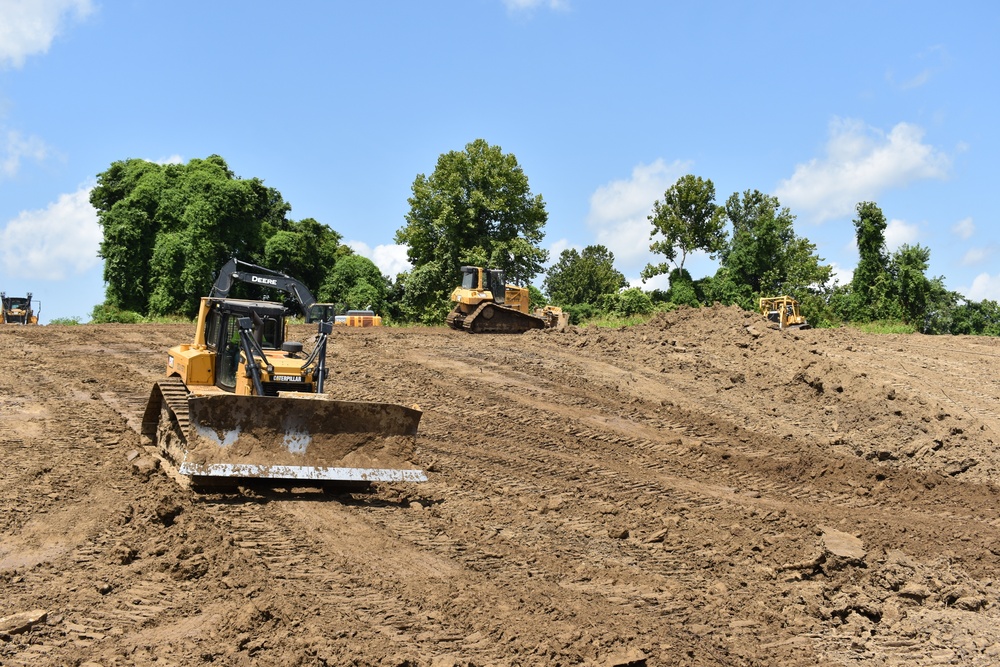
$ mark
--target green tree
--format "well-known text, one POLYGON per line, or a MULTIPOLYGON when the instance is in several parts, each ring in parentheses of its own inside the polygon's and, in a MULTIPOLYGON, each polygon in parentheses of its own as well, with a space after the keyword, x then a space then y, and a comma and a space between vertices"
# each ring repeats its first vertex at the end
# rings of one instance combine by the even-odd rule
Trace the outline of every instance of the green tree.
POLYGON ((926 277, 925 273, 929 265, 930 249, 918 244, 914 246, 903 244, 892 256, 889 266, 889 273, 892 279, 893 295, 902 319, 905 323, 920 325, 925 318, 932 296, 932 281, 926 277))
POLYGON ((448 311, 447 296, 459 278, 461 265, 482 258, 489 267, 503 269, 511 282, 527 285, 542 269, 548 253, 538 246, 544 236, 543 228, 548 217, 542 196, 531 194, 527 177, 513 154, 506 154, 498 147, 478 139, 466 145, 465 151, 452 151, 439 156, 434 172, 428 177, 420 173, 414 181, 405 225, 396 232, 395 242, 408 246, 408 259, 414 268, 406 282, 406 305, 403 309, 408 316, 423 321, 438 311, 448 311))
POLYGON ((148 315, 181 314, 192 316, 197 310, 200 297, 208 293, 216 271, 232 256, 260 263, 267 233, 287 227, 285 216, 290 207, 276 190, 265 187, 259 179, 237 179, 220 156, 214 155, 202 160, 197 158, 184 165, 161 165, 137 159, 115 162, 99 176, 90 198, 104 232, 99 254, 104 260, 107 307, 148 315))
POLYGON ((642 281, 670 272, 670 263, 677 269, 683 269, 687 255, 696 250, 704 250, 714 257, 722 248, 725 241, 724 222, 721 208, 714 203, 715 191, 713 181, 690 175, 682 177, 664 193, 663 203, 655 200, 652 213, 648 218, 653 227, 650 238, 660 237, 649 246, 651 251, 664 256, 667 261, 659 264, 648 264, 641 273, 642 281))
POLYGON ((528 285, 527 288, 529 291, 529 309, 533 311, 538 308, 542 308, 550 304, 545 296, 540 289, 533 285, 528 285))
POLYGON ((586 246, 581 253, 574 249, 562 250, 558 261, 548 271, 543 284, 544 289, 554 303, 562 305, 571 305, 584 303, 595 305, 599 303, 602 296, 616 293, 629 284, 623 274, 614 268, 614 254, 602 245, 586 246))
POLYGON ((442 267, 442 263, 431 261, 415 267, 402 276, 402 295, 398 310, 401 321, 416 322, 429 325, 442 324, 451 308, 449 296, 454 287, 451 283, 458 279, 453 277, 449 282, 450 271, 445 271, 442 267))
POLYGON ((712 283, 713 297, 725 303, 737 303, 746 309, 756 309, 756 299, 761 296, 773 296, 788 294, 799 297, 821 290, 831 279, 832 267, 821 264, 822 260, 816 254, 816 247, 807 239, 796 235, 793 227, 794 217, 787 208, 782 208, 777 198, 754 190, 747 190, 741 195, 735 193, 729 197, 724 207, 725 217, 733 227, 732 236, 723 246, 720 252, 720 268, 712 283))
POLYGON ((166 186, 168 175, 164 167, 144 160, 130 160, 126 162, 116 162, 106 171, 98 175, 97 186, 91 190, 90 200, 98 214, 98 220, 103 229, 103 238, 98 255, 104 258, 104 276, 108 304, 121 309, 146 312, 150 290, 149 279, 149 266, 162 222, 157 215, 159 211, 159 194, 166 186))
POLYGON ((352 255, 353 251, 347 246, 341 243, 342 235, 325 225, 310 217, 299 221, 288 221, 285 226, 274 231, 265 241, 262 265, 285 273, 296 278, 308 286, 321 286, 328 277, 328 274, 342 258, 352 255))
MULTIPOLYGON (((992 300, 985 300, 977 302, 963 300, 962 304, 956 304, 951 314, 951 333, 955 334, 1000 336, 1000 304, 992 300)), ((959 297, 956 293, 952 293, 959 297)))
POLYGON ((866 321, 894 315, 886 308, 889 297, 891 278, 889 274, 889 258, 885 244, 885 232, 887 224, 884 214, 874 202, 862 202, 856 205, 857 218, 853 222, 856 232, 856 241, 860 259, 851 280, 851 309, 854 314, 853 320, 866 321))
POLYGON ((390 287, 390 282, 370 259, 359 255, 353 254, 338 260, 319 289, 318 296, 319 301, 335 303, 345 309, 372 309, 378 314, 386 313, 387 299, 390 287))
MULTIPOLYGON (((942 276, 930 280, 930 295, 927 308, 923 320, 919 325, 919 330, 925 334, 937 334, 960 333, 956 328, 963 316, 959 313, 960 303, 966 303, 964 297, 956 291, 947 290, 942 276)), ((998 331, 989 335, 997 335, 998 331)), ((984 330, 978 333, 986 333, 984 330)))

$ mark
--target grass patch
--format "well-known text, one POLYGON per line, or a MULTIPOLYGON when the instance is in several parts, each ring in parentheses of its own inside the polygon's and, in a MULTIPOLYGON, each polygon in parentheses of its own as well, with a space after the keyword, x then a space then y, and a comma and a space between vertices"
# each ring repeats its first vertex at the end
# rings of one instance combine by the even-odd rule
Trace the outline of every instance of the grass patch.
POLYGON ((874 334, 912 334, 916 332, 916 327, 897 321, 877 321, 868 323, 848 323, 848 326, 855 328, 865 333, 874 334))
POLYGON ((143 318, 142 323, 161 324, 192 324, 196 321, 179 315, 170 315, 168 316, 163 316, 147 317, 143 318))

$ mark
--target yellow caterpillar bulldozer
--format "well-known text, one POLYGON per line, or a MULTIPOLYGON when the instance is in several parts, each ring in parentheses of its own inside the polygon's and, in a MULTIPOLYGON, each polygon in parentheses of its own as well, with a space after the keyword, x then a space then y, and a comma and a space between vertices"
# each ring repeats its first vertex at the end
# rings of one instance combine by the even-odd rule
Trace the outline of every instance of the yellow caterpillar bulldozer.
POLYGON ((337 304, 327 303, 317 303, 312 305, 306 318, 306 324, 322 321, 331 321, 337 326, 360 327, 382 327, 382 318, 371 310, 348 310, 344 315, 337 315, 337 304))
POLYGON ((305 314, 314 300, 303 284, 281 273, 233 259, 222 269, 209 297, 202 297, 193 342, 168 349, 165 379, 154 383, 143 417, 141 431, 195 488, 246 484, 324 486, 332 483, 390 481, 426 481, 426 475, 412 463, 417 429, 422 413, 418 408, 386 403, 333 400, 325 394, 327 342, 334 323, 320 321, 312 350, 306 354, 300 342, 286 340, 286 318, 296 310, 305 314), (234 279, 287 292, 293 299, 284 303, 228 298, 234 279))
POLYGON ((762 314, 769 322, 776 323, 779 329, 807 329, 811 328, 805 317, 800 314, 798 301, 789 296, 760 298, 760 310, 762 314))
POLYGON ((32 309, 32 293, 28 292, 26 297, 8 297, 5 292, 0 292, 0 306, 2 306, 2 320, 3 324, 37 325, 40 312, 32 309))
POLYGON ((475 333, 523 333, 529 330, 562 327, 569 323, 569 314, 562 311, 559 307, 549 306, 530 312, 528 288, 506 284, 503 270, 468 266, 461 267, 462 283, 452 291, 451 300, 456 304, 445 320, 450 328, 475 333))
POLYGON ((335 325, 339 325, 351 327, 378 327, 382 326, 382 318, 371 310, 348 310, 345 315, 335 316, 335 325))

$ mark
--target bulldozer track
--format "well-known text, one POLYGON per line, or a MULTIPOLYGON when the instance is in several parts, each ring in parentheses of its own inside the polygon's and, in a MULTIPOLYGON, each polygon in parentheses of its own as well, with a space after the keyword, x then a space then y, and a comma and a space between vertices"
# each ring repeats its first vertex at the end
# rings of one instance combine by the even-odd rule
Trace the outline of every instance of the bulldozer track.
POLYGON ((171 415, 176 421, 181 433, 186 433, 189 427, 188 398, 189 391, 180 378, 172 377, 161 380, 156 383, 162 393, 163 399, 169 408, 171 415))

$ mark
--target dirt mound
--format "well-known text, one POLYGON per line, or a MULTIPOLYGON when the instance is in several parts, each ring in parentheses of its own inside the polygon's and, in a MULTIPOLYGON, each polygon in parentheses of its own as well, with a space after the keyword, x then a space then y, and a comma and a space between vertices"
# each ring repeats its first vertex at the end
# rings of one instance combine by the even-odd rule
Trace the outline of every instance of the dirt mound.
MULTIPOLYGON (((994 339, 951 337, 865 335, 852 328, 781 331, 754 313, 718 305, 706 309, 685 308, 659 315, 646 325, 611 332, 595 329, 573 329, 574 347, 597 349, 608 355, 626 354, 643 367, 656 369, 684 388, 683 393, 713 406, 713 411, 724 411, 730 420, 757 431, 812 442, 836 453, 952 476, 967 475, 994 482, 1000 481, 1000 462, 994 452, 999 425, 993 416, 971 408, 980 402, 978 364, 985 357, 1000 354, 994 339), (958 342, 991 350, 959 354, 970 374, 957 373, 944 384, 937 370, 957 370, 947 347, 958 342)), ((698 402, 683 401, 695 410, 698 402)))
MULTIPOLYGON (((458 665, 992 665, 1000 661, 997 586, 1000 529, 997 454, 1000 347, 994 338, 865 335, 853 329, 778 331, 754 313, 718 306, 662 313, 646 325, 617 330, 571 327, 512 336, 480 336, 440 329, 337 329, 330 340, 328 393, 335 399, 418 404, 423 412, 414 459, 431 477, 426 484, 379 484, 369 493, 325 493, 303 488, 196 494, 177 485, 142 446, 136 431, 150 387, 163 374, 166 347, 191 338, 191 326, 51 326, 0 330, 0 461, 0 665, 280 664, 450 667, 458 665)), ((308 338, 313 327, 292 326, 293 337, 308 338)))

